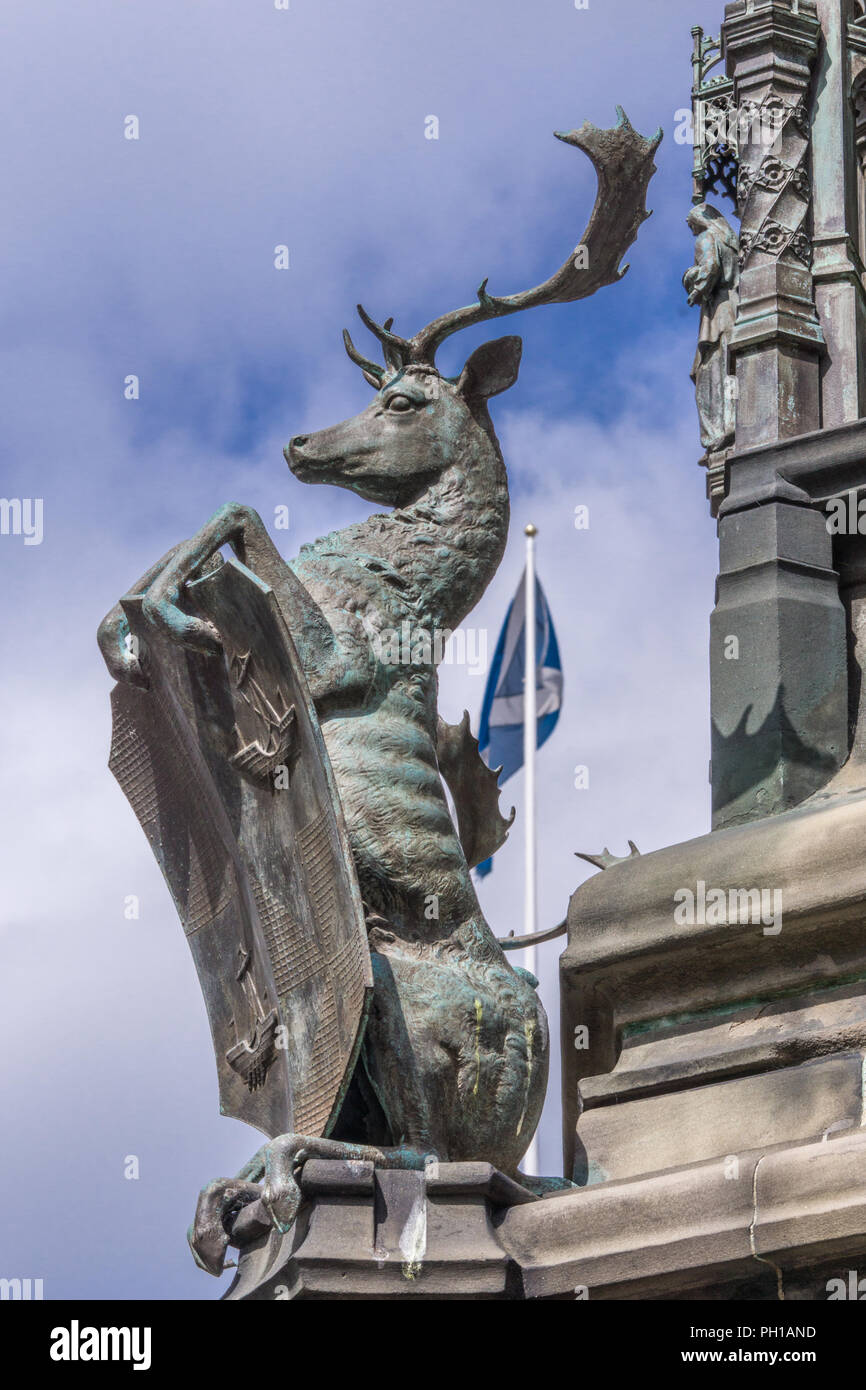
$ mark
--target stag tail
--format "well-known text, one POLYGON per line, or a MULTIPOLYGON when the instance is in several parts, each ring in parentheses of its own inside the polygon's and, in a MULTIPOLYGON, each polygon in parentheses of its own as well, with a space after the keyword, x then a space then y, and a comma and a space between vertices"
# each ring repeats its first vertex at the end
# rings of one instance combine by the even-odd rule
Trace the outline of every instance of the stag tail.
POLYGON ((592 161, 598 176, 598 190, 588 226, 578 246, 554 275, 535 288, 501 298, 489 295, 485 278, 477 292, 477 302, 438 317, 409 340, 390 332, 393 319, 380 326, 358 305, 360 319, 382 344, 386 367, 376 365, 358 353, 346 331, 343 338, 350 358, 361 366, 372 385, 380 385, 389 373, 415 363, 434 367, 436 352, 446 338, 464 328, 536 306, 569 303, 593 295, 596 291, 621 279, 629 267, 620 265, 625 252, 634 242, 641 224, 652 214, 646 210, 646 193, 655 170, 654 155, 664 135, 660 128, 651 140, 639 135, 632 127, 621 106, 617 108, 618 122, 612 129, 600 129, 588 122, 571 132, 555 132, 557 138, 584 151, 592 161))

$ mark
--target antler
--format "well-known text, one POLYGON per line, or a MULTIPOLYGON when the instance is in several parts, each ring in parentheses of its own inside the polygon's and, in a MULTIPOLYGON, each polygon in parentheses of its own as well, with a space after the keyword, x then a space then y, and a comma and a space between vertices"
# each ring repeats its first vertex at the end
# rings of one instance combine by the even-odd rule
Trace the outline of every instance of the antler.
POLYGON ((347 353, 351 360, 361 367, 368 379, 373 378, 371 384, 380 385, 386 375, 386 368, 398 370, 404 365, 404 358, 408 361, 406 354, 410 346, 406 340, 390 333, 394 318, 388 318, 382 326, 377 325, 359 304, 357 309, 362 321, 382 343, 386 365, 385 369, 364 357, 357 351, 347 330, 343 329, 343 340, 347 353))
POLYGON ((377 325, 373 319, 367 314, 362 305, 358 304, 357 311, 364 325, 382 342, 386 364, 390 367, 399 369, 410 360, 411 343, 389 331, 393 323, 393 318, 388 318, 382 326, 377 325))
MULTIPOLYGON (((598 191, 587 229, 578 247, 554 275, 536 287, 504 298, 488 295, 486 278, 477 291, 477 303, 439 316, 408 341, 389 332, 392 320, 379 327, 359 305, 360 319, 383 344, 387 365, 399 368, 414 363, 433 365, 437 349, 447 337, 466 327, 541 305, 569 303, 593 295, 597 290, 622 278, 629 266, 620 267, 623 255, 635 240, 641 224, 651 215, 645 205, 648 186, 656 168, 652 158, 663 137, 661 128, 651 140, 641 136, 633 128, 619 105, 617 126, 602 130, 588 122, 572 132, 555 132, 557 138, 584 151, 592 161, 598 175, 598 191)), ((359 360, 346 333, 346 348, 353 360, 359 360)), ((381 380, 384 370, 376 368, 377 380, 381 380)))
POLYGON ((356 349, 349 334, 348 330, 344 329, 342 335, 345 348, 350 359, 361 368, 371 385, 381 385, 385 375, 385 368, 365 357, 356 349))

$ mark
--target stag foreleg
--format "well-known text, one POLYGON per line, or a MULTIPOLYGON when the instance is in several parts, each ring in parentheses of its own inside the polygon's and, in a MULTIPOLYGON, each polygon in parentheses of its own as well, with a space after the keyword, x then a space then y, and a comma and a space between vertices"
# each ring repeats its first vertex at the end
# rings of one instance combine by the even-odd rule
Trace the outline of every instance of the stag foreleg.
MULTIPOLYGON (((174 636, 190 639, 190 645, 197 645, 196 639, 207 642, 205 649, 211 651, 219 649, 218 636, 208 624, 181 612, 166 601, 166 592, 180 594, 182 583, 175 578, 180 571, 188 578, 199 569, 226 543, 232 543, 243 562, 247 548, 254 552, 257 571, 270 583, 277 565, 286 568, 257 513, 236 504, 230 504, 220 510, 192 540, 176 544, 134 584, 124 597, 145 596, 145 612, 151 611, 150 592, 155 586, 162 597, 160 613, 174 636)), ((149 682, 138 656, 129 640, 129 625, 120 600, 102 620, 97 633, 97 642, 110 673, 117 680, 147 688, 149 682)))
MULTIPOLYGON (((109 671, 116 680, 147 688, 148 681, 137 654, 130 642, 129 626, 121 602, 117 602, 102 621, 97 632, 97 641, 109 671)), ((139 595, 145 592, 164 568, 178 552, 180 545, 176 545, 145 573, 128 592, 127 596, 139 595)))
MULTIPOLYGON (((225 544, 231 544, 239 558, 272 587, 282 587, 289 571, 256 511, 238 504, 226 504, 192 539, 174 546, 134 584, 125 597, 144 596, 143 606, 146 616, 171 637, 210 653, 220 650, 219 636, 210 624, 183 612, 178 606, 184 583, 205 566, 225 544)), ((114 606, 99 625, 97 640, 109 671, 117 679, 147 688, 149 682, 140 661, 129 640, 129 625, 121 601, 114 606)))
POLYGON ((352 630, 353 619, 337 634, 320 607, 277 550, 257 512, 238 504, 227 504, 190 540, 180 546, 160 571, 144 597, 143 614, 163 635, 209 655, 221 651, 220 638, 213 625, 182 610, 181 604, 184 587, 223 545, 231 545, 241 562, 272 588, 316 700, 338 697, 345 701, 351 692, 364 691, 370 687, 374 661, 369 639, 361 632, 352 630))
POLYGON ((180 545, 156 576, 145 594, 142 607, 145 617, 167 637, 206 654, 215 654, 221 651, 220 635, 209 621, 186 613, 179 605, 184 587, 224 545, 230 545, 244 564, 250 558, 261 578, 268 582, 277 569, 285 566, 258 515, 242 505, 230 503, 221 508, 191 539, 180 545))
MULTIPOLYGON (((134 584, 125 597, 144 596, 144 612, 173 637, 210 652, 219 650, 219 638, 211 625, 182 612, 177 605, 184 582, 206 564, 224 544, 231 544, 242 561, 250 564, 267 583, 274 583, 287 568, 257 514, 251 509, 228 503, 192 539, 174 546, 134 584)), ((149 683, 138 654, 131 643, 128 621, 120 600, 108 613, 98 628, 97 641, 109 671, 118 680, 147 688, 149 683)))

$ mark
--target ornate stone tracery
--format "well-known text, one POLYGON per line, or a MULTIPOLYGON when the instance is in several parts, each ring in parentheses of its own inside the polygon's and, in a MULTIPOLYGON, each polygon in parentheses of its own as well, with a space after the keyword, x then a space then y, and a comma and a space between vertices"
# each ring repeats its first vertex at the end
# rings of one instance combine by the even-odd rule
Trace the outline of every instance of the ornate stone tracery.
POLYGON ((739 114, 739 126, 745 137, 742 149, 749 155, 740 162, 738 189, 738 212, 742 222, 740 264, 744 268, 757 252, 778 259, 794 259, 808 267, 812 260, 811 242, 806 230, 812 190, 809 166, 810 148, 808 113, 804 100, 789 102, 772 93, 761 102, 744 101, 739 114))
POLYGON ((736 204, 739 161, 738 154, 738 121, 732 80, 723 73, 708 76, 723 60, 721 38, 706 35, 699 26, 692 29, 693 43, 693 75, 692 102, 694 157, 692 203, 699 204, 714 195, 728 198, 736 204))

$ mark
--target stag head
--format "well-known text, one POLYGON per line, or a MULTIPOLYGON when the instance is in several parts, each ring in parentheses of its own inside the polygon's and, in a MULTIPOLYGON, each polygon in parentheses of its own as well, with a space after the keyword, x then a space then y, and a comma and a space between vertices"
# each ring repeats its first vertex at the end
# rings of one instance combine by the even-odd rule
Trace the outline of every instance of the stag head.
POLYGON ((595 204, 583 239, 556 273, 538 287, 502 298, 488 294, 486 278, 477 292, 477 303, 441 315, 409 340, 392 332, 392 318, 379 325, 358 305, 359 318, 382 345, 384 366, 362 356, 344 330, 345 349, 377 393, 372 403, 356 417, 313 435, 295 437, 284 453, 290 466, 301 481, 331 483, 348 488, 376 503, 402 507, 416 498, 464 452, 474 430, 491 437, 486 400, 510 387, 517 378, 522 340, 511 336, 488 343, 471 354, 459 378, 443 378, 435 366, 436 351, 447 338, 461 329, 537 306, 575 302, 622 278, 628 268, 621 260, 647 218, 646 193, 655 168, 653 157, 662 137, 661 129, 649 140, 635 132, 621 107, 617 107, 618 121, 612 129, 600 129, 587 122, 578 130, 556 133, 557 138, 584 151, 593 162, 599 179, 595 204))
POLYGON ((410 505, 448 469, 470 457, 478 446, 492 447, 486 404, 488 398, 509 388, 517 378, 522 345, 520 338, 510 336, 483 345, 471 354, 458 380, 442 378, 433 366, 410 364, 390 372, 368 407, 357 416, 312 435, 293 438, 285 453, 293 472, 301 481, 335 484, 354 491, 370 502, 397 507, 410 505))

